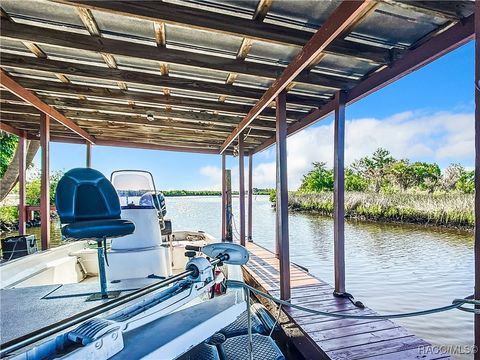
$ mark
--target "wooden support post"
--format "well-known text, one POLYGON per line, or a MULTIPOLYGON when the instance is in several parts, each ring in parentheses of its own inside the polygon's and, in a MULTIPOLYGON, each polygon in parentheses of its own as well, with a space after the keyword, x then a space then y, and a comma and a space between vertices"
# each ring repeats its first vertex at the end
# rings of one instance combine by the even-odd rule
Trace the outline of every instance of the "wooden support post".
POLYGON ((49 148, 50 126, 50 117, 42 112, 40 119, 40 134, 41 156, 41 186, 40 209, 41 231, 41 240, 42 250, 48 249, 50 240, 50 190, 49 167, 49 148))
POLYGON ((344 229, 344 159, 345 137, 345 104, 346 94, 340 90, 336 95, 335 121, 334 128, 334 261, 335 283, 335 292, 339 294, 345 293, 345 257, 344 244, 345 240, 344 229))
POLYGON ((226 210, 226 199, 227 195, 226 190, 226 155, 224 152, 221 156, 221 164, 222 162, 221 173, 222 178, 221 181, 222 190, 221 199, 221 240, 224 241, 226 240, 226 221, 227 217, 226 210))
POLYGON ((19 203, 18 205, 19 219, 18 227, 19 235, 26 235, 26 172, 26 145, 27 141, 26 137, 27 135, 24 130, 21 137, 20 135, 18 144, 19 150, 19 203))
POLYGON ((87 142, 86 145, 86 166, 87 168, 91 168, 91 143, 87 142))
POLYGON ((225 240, 230 242, 233 241, 233 234, 232 223, 233 219, 232 206, 232 199, 231 176, 231 169, 230 171, 229 169, 225 171, 226 193, 226 231, 225 240))
POLYGON ((283 300, 289 300, 291 296, 290 283, 289 237, 288 218, 288 195, 287 172, 287 143, 286 98, 286 92, 282 91, 276 98, 276 111, 277 115, 276 122, 276 166, 277 170, 276 197, 276 243, 278 247, 279 253, 280 281, 280 298, 283 300))
POLYGON ((252 232, 253 234, 253 154, 250 153, 249 156, 248 179, 248 231, 247 236, 249 242, 253 241, 252 232))
POLYGON ((241 133, 238 138, 239 175, 239 214, 240 220, 239 218, 240 228, 239 230, 240 234, 240 244, 245 246, 245 195, 244 162, 244 135, 245 134, 241 133))
MULTIPOLYGON (((475 232, 474 236, 475 240, 474 245, 475 275, 475 289, 474 296, 476 300, 480 299, 480 2, 476 0, 475 5, 475 91, 475 175, 475 232)), ((480 315, 476 314, 474 317, 474 330, 475 346, 480 349, 480 315)), ((480 360, 480 350, 478 350, 474 356, 474 360, 480 360)), ((480 305, 475 307, 479 309, 480 305)))

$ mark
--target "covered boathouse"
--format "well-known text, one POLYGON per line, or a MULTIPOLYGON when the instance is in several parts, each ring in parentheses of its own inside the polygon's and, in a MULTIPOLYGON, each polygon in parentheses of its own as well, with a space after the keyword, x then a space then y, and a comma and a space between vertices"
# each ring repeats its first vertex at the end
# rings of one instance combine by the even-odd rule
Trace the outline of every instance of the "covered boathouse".
MULTIPOLYGON (((332 297, 333 290, 341 294, 349 290, 345 283, 344 230, 344 135, 345 107, 476 38, 476 70, 472 85, 476 103, 475 120, 476 159, 475 298, 480 299, 480 42, 480 8, 480 1, 412 1, 394 0, 372 1, 298 1, 263 0, 241 1, 213 0, 130 1, 46 0, 25 1, 1 0, 0 130, 19 136, 20 234, 25 232, 25 186, 26 148, 31 141, 40 141, 42 165, 41 242, 44 249, 49 247, 49 142, 86 144, 86 165, 90 166, 91 146, 113 146, 213 154, 218 154, 224 168, 223 189, 224 205, 227 191, 225 173, 226 156, 238 154, 240 173, 240 240, 251 252, 251 262, 243 269, 247 281, 258 288, 295 303, 306 297, 317 300, 317 310, 359 312, 345 299, 332 297), (333 288, 289 262, 286 138, 333 113, 335 117, 335 243, 335 283, 333 288), (253 155, 273 145, 277 148, 277 212, 276 253, 272 253, 247 240, 252 240, 252 163, 253 155), (249 158, 247 200, 244 180, 244 156, 249 158)), ((386 319, 370 324, 354 320, 326 320, 287 308, 283 308, 282 321, 292 336, 292 340, 306 358, 357 359, 448 359, 446 354, 421 354, 420 348, 427 343, 386 319)), ((475 344, 480 347, 480 315, 475 315, 475 344)), ((222 233, 226 236, 227 216, 222 210, 222 233)))

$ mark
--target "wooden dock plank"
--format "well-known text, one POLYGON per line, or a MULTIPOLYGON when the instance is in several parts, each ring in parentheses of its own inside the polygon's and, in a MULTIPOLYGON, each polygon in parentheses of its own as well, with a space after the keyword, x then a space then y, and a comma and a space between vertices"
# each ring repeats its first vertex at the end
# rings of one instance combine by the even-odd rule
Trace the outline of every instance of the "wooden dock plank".
MULTIPOLYGON (((451 359, 447 354, 422 354, 421 347, 429 345, 427 342, 413 335, 407 330, 389 320, 371 319, 347 319, 335 318, 314 314, 290 307, 282 307, 283 314, 301 331, 305 339, 295 341, 310 349, 299 349, 308 358, 320 358, 340 360, 371 359, 379 360, 410 359, 434 360, 441 359, 451 359)), ((344 314, 367 315, 377 315, 374 311, 368 308, 360 309, 355 306, 347 299, 334 297, 332 286, 312 275, 296 265, 291 264, 291 303, 320 311, 344 314)), ((272 252, 254 243, 248 243, 247 248, 250 253, 250 262, 243 267, 246 280, 249 284, 276 297, 280 295, 280 284, 279 261, 272 252)))

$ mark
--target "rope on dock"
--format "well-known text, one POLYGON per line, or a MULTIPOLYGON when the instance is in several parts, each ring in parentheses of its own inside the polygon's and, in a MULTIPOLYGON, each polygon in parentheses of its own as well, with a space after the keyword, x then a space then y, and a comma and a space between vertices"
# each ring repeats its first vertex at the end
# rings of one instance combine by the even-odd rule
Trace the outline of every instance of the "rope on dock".
POLYGON ((464 307, 465 304, 471 304, 480 307, 480 300, 476 300, 472 295, 462 299, 454 299, 451 305, 424 310, 411 312, 382 315, 356 315, 321 311, 312 309, 306 307, 293 304, 288 301, 282 300, 248 285, 241 281, 233 280, 227 280, 227 286, 229 285, 240 286, 256 294, 275 302, 275 303, 317 315, 346 319, 374 319, 383 320, 401 318, 420 316, 443 312, 455 309, 480 315, 480 308, 472 308, 464 307))

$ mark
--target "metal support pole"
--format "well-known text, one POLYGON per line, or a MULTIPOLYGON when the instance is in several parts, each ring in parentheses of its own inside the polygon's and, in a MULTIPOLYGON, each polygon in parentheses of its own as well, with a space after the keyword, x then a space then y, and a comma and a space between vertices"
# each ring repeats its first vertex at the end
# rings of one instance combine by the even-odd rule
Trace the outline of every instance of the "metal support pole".
POLYGON ((19 154, 19 203, 18 205, 19 219, 18 227, 19 235, 26 235, 26 145, 27 141, 26 137, 26 133, 24 130, 18 140, 19 154))
POLYGON ((107 285, 105 266, 104 250, 103 245, 105 243, 104 239, 98 239, 97 242, 97 254, 99 270, 100 294, 101 293, 101 298, 108 298, 107 285))
POLYGON ((240 244, 245 246, 245 195, 244 162, 244 136, 243 132, 238 136, 239 170, 239 214, 240 220, 239 218, 240 228, 239 230, 240 234, 240 244))
POLYGON ((50 189, 49 166, 49 162, 50 122, 50 117, 43 113, 40 116, 40 134, 41 156, 41 185, 40 208, 41 232, 41 240, 42 250, 48 249, 50 240, 50 189))
MULTIPOLYGON (((475 4, 475 91, 475 174, 475 232, 474 236, 475 240, 474 245, 475 275, 475 299, 480 299, 480 1, 476 1, 475 4)), ((480 349, 480 315, 476 314, 474 317, 474 334, 476 349, 480 349)), ((480 350, 474 354, 474 360, 480 360, 480 350)), ((480 309, 480 306, 475 307, 480 309)))
POLYGON ((225 240, 230 242, 233 241, 233 234, 232 223, 233 219, 232 206, 232 199, 231 176, 231 169, 230 171, 229 169, 225 171, 226 191, 226 231, 225 240))
POLYGON ((86 144, 86 166, 87 168, 91 168, 91 144, 92 143, 88 142, 86 144))
POLYGON ((248 238, 247 236, 249 242, 253 241, 253 186, 253 154, 249 154, 248 180, 248 238))
POLYGON ((334 131, 334 261, 335 283, 335 293, 340 294, 345 293, 345 257, 344 244, 345 240, 344 229, 344 159, 345 137, 345 101, 346 97, 344 92, 340 91, 335 96, 336 101, 334 131))
POLYGON ((222 176, 221 182, 222 182, 221 208, 221 240, 224 241, 226 240, 226 222, 227 216, 226 199, 227 195, 226 190, 226 156, 224 152, 221 156, 222 166, 221 176, 222 176))
POLYGON ((276 164, 277 172, 276 195, 276 231, 277 245, 279 249, 280 281, 280 298, 283 300, 289 300, 291 296, 290 281, 289 239, 288 216, 288 195, 287 172, 287 150, 286 145, 287 132, 286 109, 286 92, 282 91, 276 98, 276 164))

